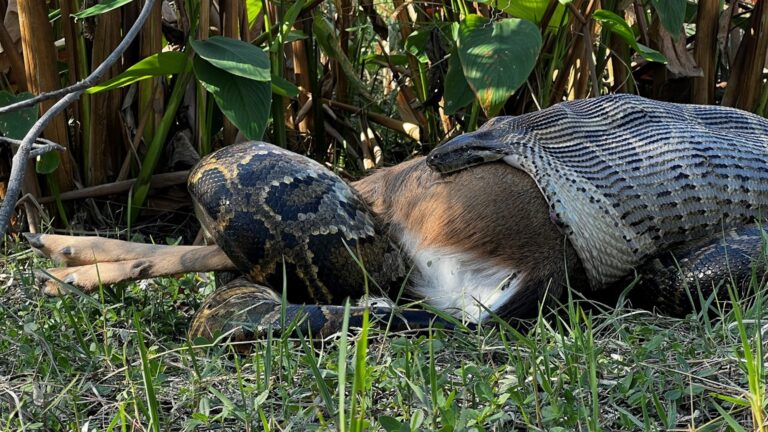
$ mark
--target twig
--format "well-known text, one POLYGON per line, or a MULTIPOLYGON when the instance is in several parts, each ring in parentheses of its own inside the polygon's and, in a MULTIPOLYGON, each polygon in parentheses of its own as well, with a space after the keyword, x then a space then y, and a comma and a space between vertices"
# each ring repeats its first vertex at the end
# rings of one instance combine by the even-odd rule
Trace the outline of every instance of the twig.
POLYGON ((353 114, 363 114, 369 119, 385 127, 401 133, 418 142, 420 141, 420 133, 419 126, 413 123, 393 119, 380 114, 369 112, 357 107, 336 101, 330 100, 323 98, 322 102, 329 106, 339 108, 353 114))
MULTIPOLYGON (((136 178, 79 189, 60 193, 58 197, 62 201, 79 199, 92 198, 115 194, 127 191, 135 184, 136 178)), ((189 170, 157 174, 151 177, 151 188, 157 188, 168 187, 185 183, 189 175, 189 170)), ((57 197, 51 196, 38 198, 39 203, 44 204, 54 202, 57 197)))
POLYGON ((596 97, 600 96, 599 86, 599 82, 596 69, 595 60, 593 56, 592 27, 592 18, 589 16, 583 26, 583 32, 585 55, 587 57, 589 70, 592 84, 592 97, 596 97))
POLYGON ((21 109, 35 106, 40 102, 61 97, 65 95, 76 93, 81 93, 88 88, 100 82, 103 77, 131 44, 140 30, 149 15, 156 0, 147 0, 137 20, 113 53, 109 56, 87 77, 81 81, 65 88, 48 92, 42 93, 32 98, 9 105, 0 108, 0 114, 11 112, 21 109))
POLYGON ((32 106, 38 102, 68 93, 43 114, 27 133, 13 158, 12 167, 5 198, 0 207, 0 239, 5 233, 18 196, 20 192, 23 175, 26 170, 28 158, 34 143, 51 120, 82 95, 86 88, 98 83, 115 62, 120 58, 135 38, 150 14, 156 0, 147 0, 136 21, 112 54, 87 77, 79 83, 57 92, 50 92, 55 96, 45 96, 41 95, 26 101, 30 103, 26 105, 15 104, 5 107, 3 112, 8 112, 15 109, 32 106))
MULTIPOLYGON (((64 151, 67 149, 60 145, 48 140, 41 138, 39 138, 32 144, 32 148, 29 154, 30 159, 31 158, 53 151, 64 151)), ((22 144, 22 141, 6 137, 0 137, 0 142, 4 142, 12 145, 18 147, 22 144)))
POLYGON ((24 205, 27 216, 27 222, 30 233, 37 233, 41 232, 41 219, 44 219, 45 226, 50 226, 51 222, 47 214, 42 207, 41 203, 32 194, 27 193, 17 201, 16 205, 24 205))
POLYGON ((586 18, 581 13, 578 8, 571 3, 568 3, 568 5, 569 9, 574 16, 582 25, 586 25, 586 18))
POLYGON ((62 152, 66 150, 66 148, 54 143, 49 144, 33 144, 33 146, 29 153, 29 158, 35 158, 44 154, 48 153, 52 151, 57 151, 62 152))

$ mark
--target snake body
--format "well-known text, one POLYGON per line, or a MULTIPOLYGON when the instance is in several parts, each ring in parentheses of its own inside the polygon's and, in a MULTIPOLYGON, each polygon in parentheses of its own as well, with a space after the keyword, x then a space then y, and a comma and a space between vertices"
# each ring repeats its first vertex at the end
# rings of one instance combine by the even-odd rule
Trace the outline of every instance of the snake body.
POLYGON ((284 270, 290 289, 287 296, 290 301, 325 303, 339 303, 346 297, 356 298, 365 294, 362 265, 374 280, 386 282, 403 277, 405 272, 394 245, 383 232, 357 193, 337 176, 315 161, 265 143, 254 142, 227 147, 204 158, 192 171, 188 183, 198 217, 207 233, 227 254, 240 271, 251 280, 269 284, 276 288, 282 287, 284 270))
POLYGON ((501 117, 488 122, 477 132, 463 135, 432 152, 428 164, 438 171, 448 173, 496 160, 501 160, 533 176, 550 205, 555 220, 569 237, 582 260, 593 288, 600 289, 618 281, 651 257, 676 245, 712 235, 721 235, 722 229, 756 222, 768 209, 768 120, 733 108, 666 103, 623 94, 562 103, 545 110, 516 117, 501 117))
MULTIPOLYGON (((755 257, 761 256, 761 227, 755 224, 768 207, 768 121, 735 109, 663 103, 625 94, 564 103, 536 113, 490 120, 479 131, 461 136, 435 149, 426 162, 449 179, 454 173, 499 160, 532 176, 550 207, 552 220, 575 248, 592 290, 626 285, 639 272, 639 283, 653 301, 669 305, 669 310, 683 309, 687 303, 686 288, 698 284, 713 287, 726 276, 747 280, 755 257)), ((326 334, 339 329, 343 308, 336 306, 345 298, 374 293, 394 298, 411 265, 411 259, 355 190, 318 163, 268 144, 253 142, 225 148, 202 159, 190 176, 189 185, 202 226, 251 282, 216 291, 194 318, 189 334, 207 336, 234 329, 249 338, 257 328, 276 327, 280 317, 306 315, 307 331, 326 334), (286 285, 289 304, 283 307, 277 292, 286 285), (378 281, 379 287, 365 291, 368 281, 378 281), (302 307, 300 303, 321 303, 302 307)), ((434 316, 425 313, 409 315, 408 319, 426 326, 434 316)), ((390 308, 373 308, 374 316, 392 318, 390 308)), ((352 308, 352 320, 361 319, 364 308, 352 308)))
MULTIPOLYGON (((189 333, 194 336, 211 336, 218 332, 233 330, 235 339, 248 339, 257 331, 271 326, 275 331, 301 317, 304 332, 322 336, 338 331, 345 308, 339 306, 345 298, 359 298, 367 294, 387 297, 393 294, 372 284, 366 292, 366 280, 376 281, 386 288, 393 287, 404 278, 407 269, 398 249, 384 232, 358 194, 340 178, 315 161, 264 142, 249 142, 226 147, 203 158, 190 173, 188 184, 198 218, 206 234, 222 248, 246 278, 233 281, 212 295, 203 305, 193 319, 189 333), (285 286, 289 306, 282 309, 280 294, 285 286)), ((364 308, 352 307, 350 323, 360 325, 364 308)), ((389 318, 390 309, 379 308, 372 312, 380 319, 389 318)), ((427 320, 427 315, 412 317, 412 321, 427 320)))

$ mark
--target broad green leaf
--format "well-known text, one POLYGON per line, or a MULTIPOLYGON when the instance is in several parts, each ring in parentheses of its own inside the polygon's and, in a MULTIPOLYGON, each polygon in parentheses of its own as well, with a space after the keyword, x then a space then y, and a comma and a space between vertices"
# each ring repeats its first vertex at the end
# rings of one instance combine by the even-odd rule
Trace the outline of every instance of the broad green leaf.
POLYGON ((648 61, 667 64, 667 59, 663 54, 644 45, 637 42, 634 32, 622 17, 610 11, 601 9, 594 12, 592 16, 594 20, 601 23, 604 27, 610 30, 615 34, 620 37, 639 54, 648 61))
POLYGON ((160 52, 145 58, 132 66, 117 76, 93 87, 89 88, 86 92, 92 94, 117 88, 123 87, 142 80, 158 76, 171 75, 179 73, 184 70, 185 66, 189 59, 187 53, 175 52, 160 52))
MULTIPOLYGON (((281 30, 278 39, 281 43, 286 43, 285 37, 291 30, 298 16, 303 8, 304 2, 303 0, 296 0, 288 9, 285 13, 281 21, 281 30)), ((278 48, 275 45, 274 48, 278 48)))
POLYGON ((474 95, 466 80, 458 54, 455 49, 451 54, 448 61, 448 68, 444 83, 445 115, 453 115, 460 109, 466 106, 474 100, 474 95))
MULTIPOLYGON (((19 140, 23 139, 38 119, 38 107, 34 106, 7 113, 0 114, 0 134, 6 137, 19 140)), ((5 106, 25 100, 30 99, 33 95, 27 92, 14 95, 6 91, 0 91, 0 106, 5 106)))
MULTIPOLYGON (((23 139, 38 119, 38 108, 35 106, 0 115, 0 134, 6 137, 19 140, 23 139)), ((43 174, 49 174, 55 171, 60 162, 60 155, 56 151, 46 153, 37 157, 35 165, 36 172, 43 174)), ((33 94, 27 93, 22 93, 15 96, 3 90, 0 94, 0 106, 5 106, 31 98, 33 94)))
MULTIPOLYGON (((545 13, 551 0, 495 0, 492 2, 496 8, 505 12, 514 17, 528 20, 539 24, 545 13)), ((549 23, 550 27, 557 27, 561 22, 565 9, 562 3, 558 4, 552 17, 549 23)))
POLYGON ((100 15, 120 7, 131 2, 133 0, 106 0, 102 2, 84 10, 77 13, 71 15, 77 19, 83 19, 89 17, 100 15))
POLYGON ((253 25, 262 9, 263 4, 263 0, 246 0, 246 10, 248 21, 249 27, 253 25))
POLYGON ((406 50, 413 55, 422 63, 428 63, 429 59, 426 53, 425 48, 430 36, 430 30, 428 29, 414 31, 409 35, 405 42, 404 46, 406 50))
POLYGON ((250 140, 260 140, 266 127, 269 116, 272 92, 270 82, 259 81, 245 78, 232 74, 225 70, 218 68, 199 56, 195 56, 193 63, 193 69, 197 78, 206 89, 211 94, 224 115, 250 140))
POLYGON ((391 416, 380 416, 378 420, 383 429, 388 432, 406 432, 412 429, 406 424, 399 421, 395 418, 391 416))
POLYGON ((38 174, 45 174, 43 175, 51 174, 57 169, 60 163, 60 156, 57 151, 53 151, 37 156, 36 158, 35 169, 38 174))
POLYGON ((217 68, 222 69, 230 73, 247 79, 265 82, 269 82, 271 78, 270 63, 268 55, 259 48, 245 42, 220 36, 214 36, 205 41, 197 40, 191 40, 192 47, 199 56, 217 68))
POLYGON ((664 27, 676 41, 680 35, 680 31, 684 22, 687 4, 687 0, 652 0, 651 3, 658 14, 661 22, 664 27))
POLYGON ((542 43, 538 27, 529 21, 512 18, 495 21, 491 21, 478 15, 469 15, 459 25, 458 51, 465 78, 477 97, 481 105, 489 116, 496 115, 506 101, 525 81, 535 65, 542 43))
POLYGON ((299 90, 297 86, 291 82, 281 77, 281 76, 276 75, 272 77, 271 88, 272 92, 281 96, 292 98, 297 96, 299 94, 299 90))

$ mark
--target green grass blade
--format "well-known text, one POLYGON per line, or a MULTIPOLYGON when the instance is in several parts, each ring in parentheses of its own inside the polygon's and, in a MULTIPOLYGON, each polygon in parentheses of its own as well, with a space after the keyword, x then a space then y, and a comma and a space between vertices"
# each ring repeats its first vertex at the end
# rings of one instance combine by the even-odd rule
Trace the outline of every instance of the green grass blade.
POLYGON ((713 405, 720 414, 723 419, 734 432, 746 432, 746 429, 742 426, 727 412, 719 404, 715 403, 713 405))
POLYGON ((350 312, 350 303, 348 298, 345 302, 345 308, 341 333, 339 341, 337 369, 338 379, 338 387, 337 391, 338 397, 338 427, 340 432, 345 432, 347 429, 345 412, 346 392, 346 380, 347 358, 348 340, 349 336, 348 332, 350 312))
POLYGON ((327 411, 331 413, 335 413, 337 409, 336 403, 333 399, 331 392, 320 371, 314 349, 308 344, 306 338, 302 336, 300 338, 300 342, 305 353, 303 357, 304 363, 309 367, 315 383, 318 387, 322 399, 325 404, 327 411))
POLYGON ((350 430, 356 432, 362 432, 364 424, 366 392, 366 384, 368 376, 367 371, 367 357, 369 325, 369 311, 367 307, 363 312, 362 329, 357 342, 355 358, 355 369, 353 385, 351 394, 350 417, 351 424, 350 430))
POLYGON ((138 312, 133 316, 134 327, 136 331, 141 363, 142 378, 144 386, 146 399, 148 407, 148 412, 150 419, 150 431, 159 432, 161 431, 160 425, 159 406, 153 384, 152 379, 152 370, 148 354, 143 335, 143 331, 138 312))

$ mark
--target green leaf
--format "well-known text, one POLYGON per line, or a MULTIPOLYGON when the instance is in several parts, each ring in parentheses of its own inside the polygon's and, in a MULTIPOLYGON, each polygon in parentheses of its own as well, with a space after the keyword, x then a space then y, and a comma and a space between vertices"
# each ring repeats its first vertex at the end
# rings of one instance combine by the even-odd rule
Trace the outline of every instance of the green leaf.
POLYGON ((658 14, 661 22, 664 27, 676 41, 679 36, 682 26, 684 22, 687 4, 687 0, 651 0, 651 3, 658 14))
POLYGON ((271 86, 270 82, 259 81, 232 74, 225 70, 216 67, 199 56, 195 56, 193 63, 193 69, 197 78, 206 89, 211 94, 224 115, 250 140, 260 140, 266 127, 269 116, 271 100, 271 86))
POLYGON ((404 44, 405 50, 413 55, 422 63, 428 63, 429 59, 426 53, 425 48, 430 36, 430 30, 426 29, 414 31, 409 35, 404 44))
POLYGON ((384 415, 379 417, 379 422, 383 429, 389 432, 393 432, 408 431, 412 430, 407 425, 399 421, 395 418, 391 416, 384 415))
POLYGON ((601 9, 594 12, 592 16, 594 20, 598 21, 606 28, 610 30, 615 34, 622 38, 626 43, 645 59, 652 62, 667 63, 666 57, 661 53, 637 42, 633 31, 623 18, 616 14, 610 11, 601 9))
MULTIPOLYGON (((27 134, 37 120, 39 111, 37 106, 33 106, 5 114, 0 114, 0 134, 6 137, 21 140, 27 134)), ((51 174, 56 170, 60 163, 60 155, 54 151, 36 157, 35 166, 36 172, 40 174, 51 174)), ((3 90, 0 94, 0 106, 5 106, 25 100, 30 99, 33 95, 29 93, 22 93, 15 96, 3 90)))
POLYGON ((245 42, 220 36, 214 36, 205 41, 197 40, 191 40, 192 47, 198 55, 217 68, 224 70, 230 73, 247 79, 265 82, 269 82, 271 78, 270 63, 268 55, 259 48, 245 42))
POLYGON ((445 115, 453 115, 460 109, 466 106, 474 100, 474 95, 464 75, 458 53, 454 50, 451 54, 448 60, 448 68, 444 83, 445 115))
POLYGON ((290 43, 294 41, 307 39, 307 35, 303 32, 298 30, 290 30, 290 31, 286 33, 283 37, 283 43, 285 44, 290 43))
POLYGON ((713 396, 722 400, 733 404, 739 406, 746 407, 750 407, 750 403, 747 400, 718 393, 709 393, 713 396))
POLYGON ((493 22, 478 15, 470 15, 459 24, 458 51, 465 77, 481 105, 489 116, 495 115, 507 100, 525 81, 535 65, 542 43, 538 27, 529 21, 512 18, 493 22))
POLYGON ((55 151, 40 155, 36 157, 35 169, 38 174, 45 174, 43 175, 51 174, 57 169, 60 163, 60 155, 55 151))
POLYGON ((299 93, 299 89, 296 85, 280 76, 276 75, 272 76, 272 80, 271 84, 272 92, 281 96, 291 98, 296 97, 299 93))
POLYGON ((285 13, 281 20, 281 30, 277 40, 281 43, 286 43, 285 36, 289 34, 298 16, 303 8, 304 0, 296 0, 288 9, 285 13))
POLYGON ((84 10, 71 15, 77 19, 83 19, 89 17, 100 15, 107 12, 111 11, 131 2, 133 0, 106 0, 102 2, 84 10))
MULTIPOLYGON (((548 7, 550 0, 494 0, 495 8, 505 12, 514 17, 532 21, 539 25, 548 7)), ((552 17, 549 23, 549 27, 556 27, 561 23, 563 15, 565 11, 563 4, 558 4, 552 17)))
POLYGON ((126 86, 142 80, 158 76, 170 75, 177 74, 184 70, 186 63, 189 61, 187 53, 175 52, 160 52, 152 55, 143 59, 126 70, 122 73, 102 83, 89 88, 86 93, 92 94, 126 86))
MULTIPOLYGON (((6 137, 19 140, 24 138, 37 120, 39 111, 37 105, 8 113, 0 114, 0 134, 6 137)), ((6 91, 0 91, 0 106, 6 106, 18 102, 32 98, 32 94, 25 92, 14 96, 10 93, 6 91)))
POLYGON ((262 0, 246 0, 246 12, 247 14, 249 27, 253 25, 262 9, 263 4, 262 0))

